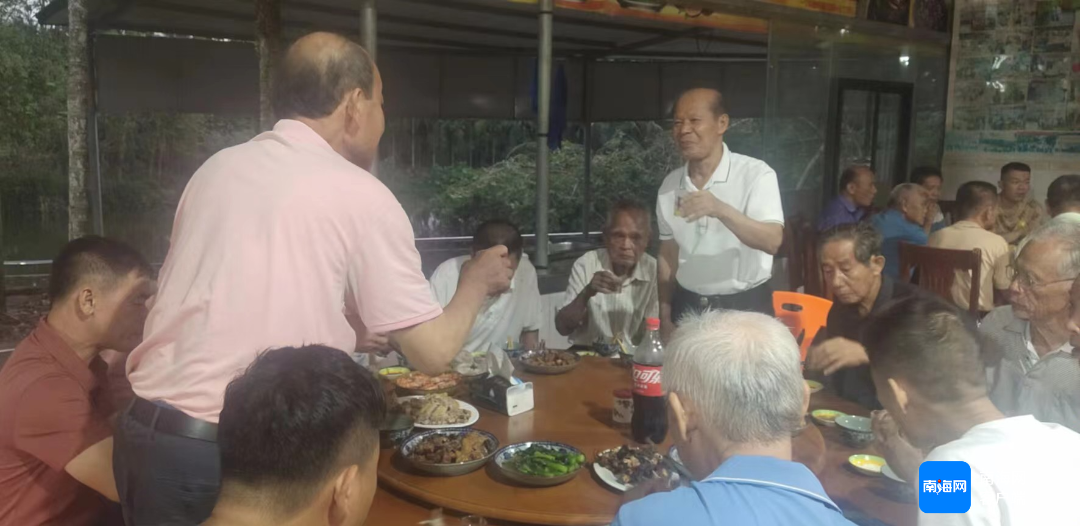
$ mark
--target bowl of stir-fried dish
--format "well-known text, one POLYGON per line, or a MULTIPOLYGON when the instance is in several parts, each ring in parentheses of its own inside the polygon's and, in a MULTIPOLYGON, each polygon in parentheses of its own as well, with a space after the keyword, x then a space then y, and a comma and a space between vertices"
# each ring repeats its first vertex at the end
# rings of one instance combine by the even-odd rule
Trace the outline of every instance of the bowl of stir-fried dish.
POLYGON ((575 353, 567 351, 551 350, 541 350, 535 351, 527 352, 519 356, 517 362, 524 370, 531 373, 553 375, 567 372, 577 367, 580 362, 580 357, 575 353))
POLYGON ((541 441, 520 443, 507 446, 496 453, 493 461, 499 472, 512 481, 531 486, 552 486, 562 484, 574 478, 585 464, 585 455, 575 447, 562 443, 541 441))
POLYGON ((487 432, 474 429, 454 429, 450 430, 432 430, 412 436, 401 446, 400 453, 403 458, 418 471, 435 476, 458 476, 472 472, 482 467, 493 457, 499 446, 498 438, 487 432))
POLYGON ((458 387, 462 378, 461 374, 454 372, 448 372, 433 376, 429 376, 421 372, 412 372, 399 377, 394 382, 398 389, 408 395, 422 395, 438 393, 453 393, 458 387))
POLYGON ((671 473, 665 465, 663 455, 652 447, 636 447, 624 445, 620 447, 606 450, 598 453, 593 463, 593 469, 597 476, 606 484, 617 490, 625 492, 646 481, 655 478, 671 478, 671 473))

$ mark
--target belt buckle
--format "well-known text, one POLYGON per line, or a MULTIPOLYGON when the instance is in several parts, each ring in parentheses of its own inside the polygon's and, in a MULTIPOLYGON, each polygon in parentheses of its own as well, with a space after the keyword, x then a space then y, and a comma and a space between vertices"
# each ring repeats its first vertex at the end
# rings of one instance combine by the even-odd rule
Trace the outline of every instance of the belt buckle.
POLYGON ((700 296, 699 299, 699 304, 701 308, 705 308, 709 306, 709 300, 708 298, 704 296, 700 296))

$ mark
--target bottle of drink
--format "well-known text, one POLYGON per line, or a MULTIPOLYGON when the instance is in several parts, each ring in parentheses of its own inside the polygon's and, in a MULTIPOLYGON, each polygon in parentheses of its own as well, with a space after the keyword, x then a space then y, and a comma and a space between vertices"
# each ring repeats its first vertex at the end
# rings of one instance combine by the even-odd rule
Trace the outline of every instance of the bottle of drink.
POLYGON ((658 445, 665 439, 667 430, 666 403, 661 384, 661 373, 663 361, 663 348, 659 335, 659 318, 647 318, 646 323, 647 331, 640 344, 636 347, 633 358, 633 414, 631 425, 633 439, 639 443, 651 442, 658 445))

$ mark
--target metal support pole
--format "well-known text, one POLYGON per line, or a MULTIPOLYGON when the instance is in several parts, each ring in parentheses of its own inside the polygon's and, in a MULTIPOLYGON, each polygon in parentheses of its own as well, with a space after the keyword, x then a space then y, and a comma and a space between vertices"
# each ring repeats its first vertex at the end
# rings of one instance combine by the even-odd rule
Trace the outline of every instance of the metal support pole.
POLYGON ((361 43, 370 56, 373 61, 376 61, 377 51, 377 21, 376 0, 361 0, 360 23, 361 43))
POLYGON ((591 170, 592 166, 592 132, 593 126, 590 108, 591 104, 590 91, 591 86, 590 71, 591 60, 586 59, 583 65, 583 94, 584 106, 583 110, 584 124, 584 159, 582 227, 583 241, 588 241, 589 233, 589 222, 592 205, 591 170))
POLYGON ((548 265, 548 232, 549 192, 549 151, 548 144, 551 88, 553 0, 540 0, 539 27, 538 73, 537 156, 537 187, 536 230, 536 258, 533 266, 545 269, 548 265))
POLYGON ((96 36, 91 28, 90 36, 88 40, 90 94, 88 98, 88 115, 87 119, 90 172, 90 208, 92 232, 100 236, 104 236, 102 193, 103 195, 102 182, 98 117, 98 87, 96 71, 96 36))

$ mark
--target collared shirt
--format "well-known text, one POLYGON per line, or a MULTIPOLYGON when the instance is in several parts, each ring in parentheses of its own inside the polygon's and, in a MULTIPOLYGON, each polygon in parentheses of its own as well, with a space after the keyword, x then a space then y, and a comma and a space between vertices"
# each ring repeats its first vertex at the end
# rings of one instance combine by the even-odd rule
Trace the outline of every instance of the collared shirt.
POLYGON ((111 435, 108 419, 113 410, 108 397, 105 363, 96 357, 88 363, 82 360, 43 318, 32 333, 17 346, 0 374, 0 513, 0 525, 86 524, 95 524, 109 508, 108 501, 95 491, 83 485, 65 471, 66 465, 85 450, 111 435))
POLYGON ((1069 222, 1073 223, 1080 224, 1080 212, 1066 212, 1057 215, 1050 221, 1059 222, 1069 222))
POLYGON ((191 178, 178 205, 169 251, 159 276, 159 288, 146 321, 144 342, 131 353, 126 366, 134 392, 145 399, 167 403, 193 417, 216 423, 226 385, 266 349, 318 343, 351 352, 355 349, 356 334, 345 313, 356 313, 370 331, 385 333, 421 324, 442 314, 423 275, 409 219, 394 196, 377 178, 346 160, 309 127, 297 120, 280 120, 273 129, 248 142, 216 153, 191 178))
POLYGON ((874 216, 871 221, 883 238, 882 252, 885 260, 884 274, 897 279, 900 273, 899 251, 900 243, 905 242, 915 245, 926 245, 929 237, 923 227, 910 222, 903 213, 895 209, 888 209, 882 213, 874 216))
POLYGON ((979 331, 995 344, 1002 357, 996 364, 992 364, 988 371, 990 397, 998 408, 1008 415, 1032 414, 1040 421, 1058 423, 1080 432, 1080 363, 1072 354, 1073 348, 1068 342, 1040 358, 1035 351, 1030 335, 1030 322, 1016 317, 1011 306, 1004 306, 996 309, 984 318, 979 331))
MULTIPOLYGON (((837 371, 831 377, 829 384, 833 386, 839 396, 855 402, 869 409, 880 409, 881 405, 876 396, 876 390, 870 372, 869 366, 863 365, 837 371)), ((839 302, 834 302, 828 315, 826 328, 814 341, 821 342, 833 338, 840 337, 857 342, 862 342, 862 331, 865 324, 866 317, 861 316, 857 305, 846 305, 839 302)), ((893 300, 924 294, 921 290, 911 284, 895 281, 889 277, 882 275, 882 282, 870 313, 868 316, 878 312, 893 300)))
POLYGON ((817 227, 819 232, 823 232, 829 229, 843 225, 859 223, 865 219, 868 213, 867 209, 860 207, 845 196, 837 196, 826 205, 822 212, 817 227))
MULTIPOLYGON (((575 344, 589 346, 599 339, 608 342, 617 334, 625 344, 637 343, 644 333, 646 317, 658 317, 659 308, 656 281, 657 261, 651 255, 643 254, 636 265, 632 275, 625 280, 620 291, 616 293, 599 293, 588 300, 587 320, 570 335, 570 340, 575 344)), ((561 309, 572 303, 591 281, 594 275, 601 270, 613 271, 607 249, 600 248, 582 255, 574 264, 561 309)))
MULTIPOLYGON (((510 290, 495 298, 489 298, 478 314, 463 349, 467 351, 487 351, 492 345, 500 349, 505 347, 508 337, 519 342, 522 332, 539 331, 541 320, 541 300, 539 292, 537 273, 526 254, 522 254, 520 262, 511 281, 510 290)), ((431 289, 437 301, 444 307, 449 304, 456 291, 462 267, 471 257, 467 255, 448 260, 439 265, 431 276, 431 289)))
MULTIPOLYGON (((700 295, 727 295, 749 290, 769 280, 772 272, 773 256, 745 245, 721 221, 711 217, 705 217, 691 223, 676 214, 679 198, 699 190, 690 179, 687 164, 666 175, 658 193, 657 212, 660 240, 675 240, 679 247, 679 259, 676 280, 684 288, 700 295)), ((725 143, 721 161, 702 189, 710 192, 719 199, 753 220, 784 225, 784 217, 776 174, 764 161, 731 152, 725 143)))
POLYGON ((706 479, 668 492, 654 494, 621 506, 612 525, 854 525, 842 515, 842 511, 827 495, 817 478, 806 466, 799 463, 763 456, 735 456, 728 459, 706 479))
MULTIPOLYGON (((1006 290, 1010 285, 1012 277, 1011 264, 1012 251, 1004 238, 985 229, 976 223, 969 221, 960 221, 952 225, 930 235, 928 243, 929 247, 969 251, 976 248, 981 249, 981 281, 979 295, 979 310, 990 311, 994 309, 993 293, 995 289, 1006 290)), ((969 308, 969 296, 971 288, 971 273, 966 271, 956 271, 951 290, 951 295, 954 303, 964 309, 969 308)))
POLYGON ((1046 220, 1046 213, 1044 207, 1033 199, 1029 198, 1010 210, 1000 206, 994 232, 1000 235, 1011 244, 1017 244, 1046 220))
POLYGON ((974 426, 958 439, 932 450, 924 461, 964 461, 971 469, 971 506, 966 513, 940 514, 919 513, 918 525, 1080 525, 1080 510, 1075 506, 1076 486, 1071 480, 1074 467, 1080 466, 1080 435, 1060 425, 1039 422, 1029 414, 987 422, 974 426))

